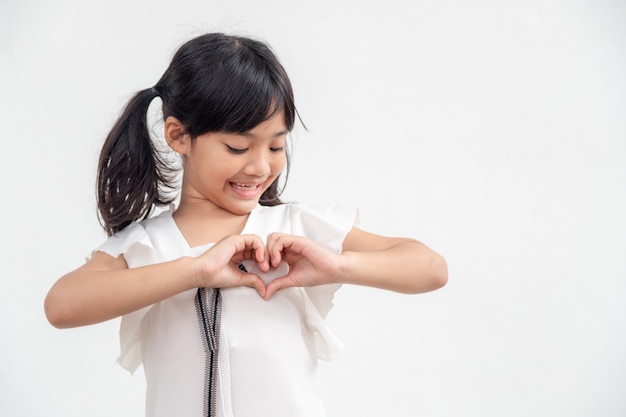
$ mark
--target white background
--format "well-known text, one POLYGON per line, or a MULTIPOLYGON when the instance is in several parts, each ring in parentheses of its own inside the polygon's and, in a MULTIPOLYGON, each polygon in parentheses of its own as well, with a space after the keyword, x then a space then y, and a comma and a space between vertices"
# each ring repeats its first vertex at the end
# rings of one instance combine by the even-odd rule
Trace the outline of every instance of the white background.
POLYGON ((93 180, 100 143, 130 94, 156 83, 180 43, 202 32, 218 30, 264 38, 272 45, 292 77, 299 109, 309 131, 298 129, 293 134, 293 168, 286 194, 288 200, 358 203, 363 228, 377 233, 416 237, 444 255, 449 263, 450 282, 444 289, 424 295, 409 296, 365 288, 343 287, 329 321, 346 346, 343 358, 322 366, 329 417, 409 416, 484 417, 569 416, 617 417, 626 415, 626 2, 603 0, 528 0, 523 2, 487 0, 292 1, 110 0, 84 1, 2 0, 0 7, 0 140, 2 144, 2 269, 0 287, 0 417, 140 416, 143 412, 143 375, 130 376, 116 365, 118 320, 84 328, 58 331, 45 322, 43 296, 58 277, 77 266, 104 237, 96 218, 93 180))

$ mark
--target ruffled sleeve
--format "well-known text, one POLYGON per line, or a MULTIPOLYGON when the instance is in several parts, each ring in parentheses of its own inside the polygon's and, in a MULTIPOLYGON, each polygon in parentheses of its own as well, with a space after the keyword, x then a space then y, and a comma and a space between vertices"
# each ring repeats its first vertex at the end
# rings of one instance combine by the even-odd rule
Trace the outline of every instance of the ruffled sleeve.
MULTIPOLYGON (((341 253, 344 240, 352 228, 358 224, 358 210, 356 206, 347 206, 338 204, 326 206, 302 206, 295 204, 291 206, 290 215, 292 229, 290 234, 304 236, 316 242, 337 253, 341 253)), ((319 358, 329 360, 336 358, 343 348, 342 344, 325 323, 325 319, 333 304, 334 293, 340 288, 342 284, 330 284, 313 287, 302 288, 301 293, 303 297, 305 311, 306 323, 314 336, 315 350, 319 358)))
MULTIPOLYGON (((102 251, 114 257, 123 254, 129 268, 139 267, 164 262, 156 250, 148 234, 141 224, 131 224, 104 242, 96 251, 102 251)), ((137 369, 142 362, 139 338, 139 328, 141 321, 152 306, 149 306, 123 316, 121 320, 120 331, 120 344, 121 352, 117 363, 132 373, 137 369)))
POLYGON ((310 205, 290 204, 291 234, 305 236, 340 254, 346 236, 354 226, 358 225, 358 211, 357 206, 336 204, 323 206, 310 205))
MULTIPOLYGON (((316 242, 337 253, 341 253, 344 241, 353 226, 358 225, 359 215, 357 207, 337 204, 325 206, 301 206, 297 204, 293 204, 290 211, 291 225, 291 234, 295 235, 304 236, 316 242)), ((340 288, 340 283, 322 286, 305 288, 307 293, 321 316, 325 318, 332 307, 334 292, 340 288)))

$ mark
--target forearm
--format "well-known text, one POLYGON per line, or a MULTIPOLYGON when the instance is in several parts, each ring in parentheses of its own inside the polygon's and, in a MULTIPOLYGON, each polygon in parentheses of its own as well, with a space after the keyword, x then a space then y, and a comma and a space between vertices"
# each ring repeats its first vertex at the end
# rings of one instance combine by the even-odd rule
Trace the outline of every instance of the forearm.
POLYGON ((105 321, 137 310, 194 287, 195 279, 191 258, 182 258, 177 260, 144 267, 113 270, 103 270, 80 268, 62 277, 51 289, 45 301, 45 309, 48 319, 55 327, 64 328, 81 326, 105 321))
POLYGON ((342 283, 369 286, 404 293, 422 293, 437 289, 445 285, 447 281, 447 266, 444 258, 417 241, 407 240, 396 244, 384 250, 372 251, 346 251, 341 254, 339 271, 336 281, 342 283))

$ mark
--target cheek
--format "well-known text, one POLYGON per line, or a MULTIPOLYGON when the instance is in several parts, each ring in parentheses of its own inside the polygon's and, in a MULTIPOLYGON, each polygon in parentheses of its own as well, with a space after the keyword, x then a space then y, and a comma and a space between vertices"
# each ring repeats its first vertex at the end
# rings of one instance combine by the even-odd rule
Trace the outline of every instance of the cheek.
POLYGON ((197 158, 189 159, 183 166, 184 174, 198 182, 201 182, 208 185, 219 182, 233 175, 233 167, 223 160, 216 158, 205 157, 204 159, 195 157, 197 158))
POLYGON ((272 173, 275 177, 276 176, 280 175, 284 169, 286 165, 286 157, 283 153, 282 156, 276 158, 276 159, 272 166, 272 173))

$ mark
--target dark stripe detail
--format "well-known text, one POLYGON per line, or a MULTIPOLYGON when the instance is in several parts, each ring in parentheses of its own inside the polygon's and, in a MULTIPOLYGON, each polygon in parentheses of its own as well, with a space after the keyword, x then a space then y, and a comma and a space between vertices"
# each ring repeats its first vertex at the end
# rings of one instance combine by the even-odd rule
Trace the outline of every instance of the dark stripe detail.
POLYGON ((222 300, 221 294, 219 289, 215 289, 199 288, 195 299, 196 311, 205 353, 205 382, 204 405, 204 415, 208 417, 216 417, 216 411, 218 367, 219 339, 221 318, 222 300))

